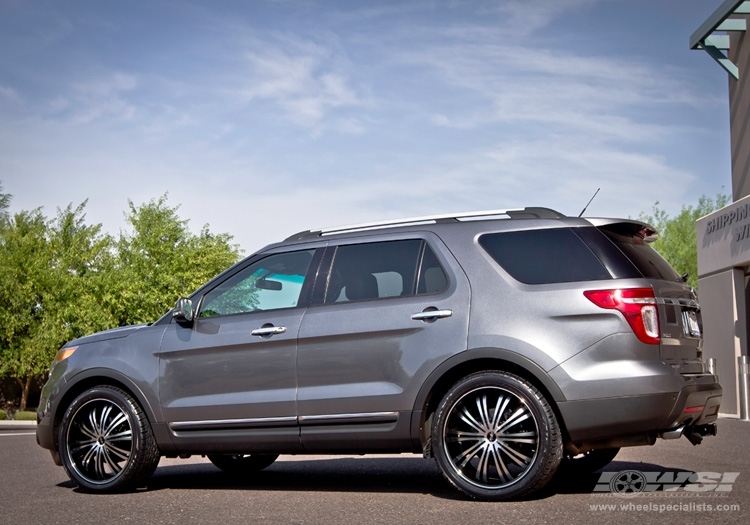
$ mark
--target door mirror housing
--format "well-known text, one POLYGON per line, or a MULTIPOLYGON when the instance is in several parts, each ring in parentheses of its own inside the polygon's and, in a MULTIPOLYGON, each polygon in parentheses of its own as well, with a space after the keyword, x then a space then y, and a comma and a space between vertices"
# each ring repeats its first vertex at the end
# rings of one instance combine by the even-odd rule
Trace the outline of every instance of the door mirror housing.
POLYGON ((192 323, 194 319, 194 314, 192 302, 189 298, 183 298, 179 298, 172 312, 172 317, 178 322, 183 322, 192 323))

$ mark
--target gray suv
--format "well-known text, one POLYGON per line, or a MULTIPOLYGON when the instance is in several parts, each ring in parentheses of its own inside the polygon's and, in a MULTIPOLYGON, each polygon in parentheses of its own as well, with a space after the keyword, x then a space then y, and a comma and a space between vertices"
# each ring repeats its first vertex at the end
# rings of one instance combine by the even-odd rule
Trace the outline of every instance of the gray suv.
POLYGON ((559 468, 594 472, 610 462, 622 446, 653 445, 657 438, 672 439, 685 435, 694 445, 715 432, 722 390, 702 359, 701 315, 695 292, 647 243, 656 236, 651 226, 634 220, 573 218, 543 207, 419 218, 302 232, 257 252, 214 278, 153 324, 120 328, 71 341, 58 352, 43 390, 38 415, 37 441, 84 491, 101 492, 129 489, 147 482, 161 457, 205 455, 221 470, 245 476, 271 465, 279 454, 421 453, 434 459, 449 482, 472 498, 495 500, 521 497, 543 487, 559 468))

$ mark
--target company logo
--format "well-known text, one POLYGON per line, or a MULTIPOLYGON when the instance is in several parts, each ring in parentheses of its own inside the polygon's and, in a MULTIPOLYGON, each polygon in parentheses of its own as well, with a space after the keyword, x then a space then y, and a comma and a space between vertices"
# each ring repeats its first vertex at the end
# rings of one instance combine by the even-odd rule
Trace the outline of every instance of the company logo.
POLYGON ((620 497, 633 497, 639 494, 658 492, 680 492, 697 494, 708 492, 728 493, 732 491, 733 485, 740 473, 736 472, 687 472, 683 471, 675 472, 643 472, 636 470, 626 470, 618 472, 602 472, 593 492, 607 492, 620 497))

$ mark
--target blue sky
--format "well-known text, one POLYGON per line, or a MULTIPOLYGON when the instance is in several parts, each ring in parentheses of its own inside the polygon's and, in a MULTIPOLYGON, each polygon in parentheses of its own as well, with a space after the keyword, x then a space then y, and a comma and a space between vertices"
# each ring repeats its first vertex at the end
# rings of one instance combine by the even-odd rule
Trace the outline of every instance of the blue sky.
POLYGON ((721 4, 721 0, 629 0, 335 1, 293 0, 219 1, 61 1, 0 0, 0 177, 4 192, 14 195, 11 211, 40 207, 51 218, 58 208, 88 200, 86 220, 115 235, 124 227, 128 198, 138 205, 167 194, 196 232, 207 222, 213 232, 229 232, 247 253, 302 229, 400 217, 471 210, 545 206, 576 216, 597 189, 602 188, 586 215, 635 217, 658 201, 669 212, 731 188, 727 75, 705 52, 689 50, 688 37, 721 4))

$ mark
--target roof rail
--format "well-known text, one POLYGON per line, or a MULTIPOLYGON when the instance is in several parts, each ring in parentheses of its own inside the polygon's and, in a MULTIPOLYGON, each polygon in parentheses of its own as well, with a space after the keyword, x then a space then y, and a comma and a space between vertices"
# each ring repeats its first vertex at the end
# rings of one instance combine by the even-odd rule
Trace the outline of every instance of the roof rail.
POLYGON ((351 225, 301 231, 289 237, 284 241, 295 241, 342 233, 348 233, 404 226, 414 226, 426 224, 453 222, 501 216, 506 216, 512 219, 522 219, 535 218, 558 219, 566 216, 552 209, 540 207, 528 207, 523 209, 491 210, 443 214, 363 223, 351 225))

